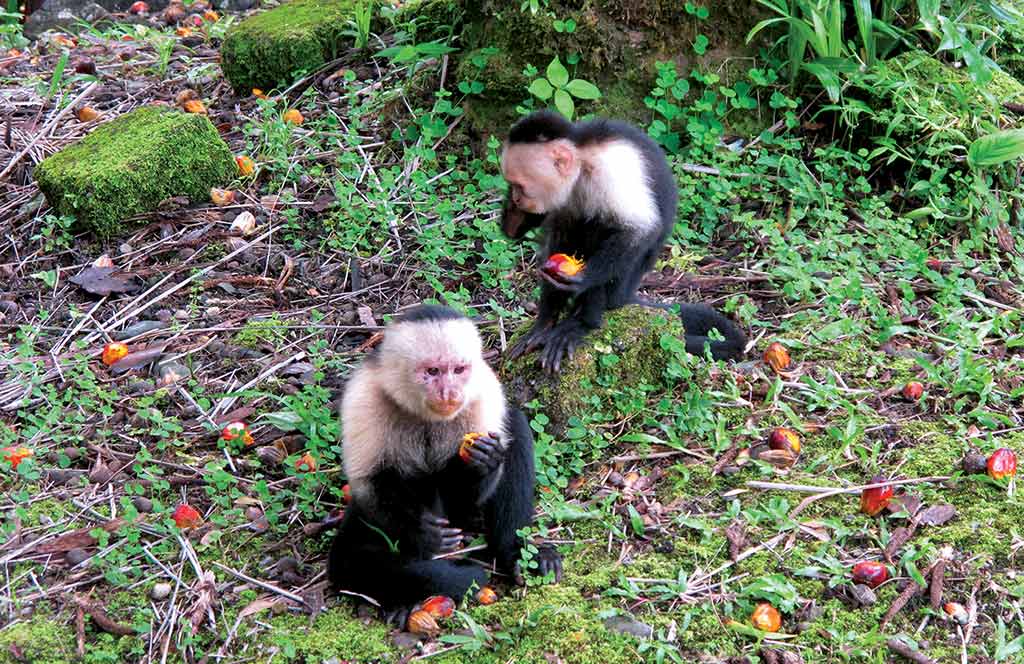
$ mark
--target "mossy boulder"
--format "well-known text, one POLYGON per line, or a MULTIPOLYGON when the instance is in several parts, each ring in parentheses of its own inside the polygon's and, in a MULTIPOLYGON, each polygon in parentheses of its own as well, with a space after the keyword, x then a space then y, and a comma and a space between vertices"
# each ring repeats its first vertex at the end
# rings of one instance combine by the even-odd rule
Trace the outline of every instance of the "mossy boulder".
POLYGON ((164 199, 184 195, 195 201, 208 199, 211 186, 221 186, 229 182, 236 173, 236 167, 230 150, 206 116, 185 113, 166 107, 146 107, 135 110, 97 128, 83 139, 44 160, 35 170, 35 178, 50 204, 60 215, 73 215, 83 225, 102 237, 110 237, 124 229, 119 222, 130 216, 154 210, 164 199))
POLYGON ((574 76, 594 82, 602 92, 602 98, 579 108, 579 112, 619 117, 637 122, 650 117, 643 100, 652 88, 657 75, 655 62, 672 61, 684 75, 698 65, 714 66, 727 84, 749 68, 749 59, 742 58, 755 52, 760 43, 746 45, 746 35, 764 14, 764 10, 752 3, 736 0, 680 2, 673 0, 590 0, 584 1, 552 0, 536 13, 520 9, 520 3, 497 0, 464 0, 465 16, 461 42, 466 46, 457 69, 457 81, 481 81, 486 89, 470 98, 467 104, 468 117, 479 130, 486 131, 507 127, 517 116, 515 106, 530 96, 527 89, 531 81, 522 71, 530 64, 542 73, 556 55, 565 64, 567 55, 580 54, 580 62, 572 69, 574 76), (699 34, 708 39, 708 48, 694 49, 699 34), (481 56, 494 48, 499 52, 480 67, 481 56), (703 20, 685 10, 688 4, 695 12, 708 12, 703 20), (570 33, 563 25, 570 21, 574 27, 570 33))
POLYGON ((227 31, 221 49, 221 65, 226 77, 238 93, 249 93, 253 88, 268 89, 291 82, 297 74, 314 70, 336 57, 345 43, 352 40, 343 33, 348 29, 347 22, 353 18, 354 0, 293 0, 274 9, 251 16, 227 31))
MULTIPOLYGON (((595 397, 606 405, 611 402, 612 396, 625 385, 641 388, 660 384, 671 357, 671 352, 663 348, 662 339, 665 334, 681 340, 686 332, 679 318, 666 311, 637 305, 631 305, 605 315, 603 328, 589 335, 572 360, 564 359, 559 374, 553 375, 541 370, 536 351, 501 366, 500 375, 511 402, 523 404, 537 398, 551 422, 549 432, 558 435, 571 417, 581 417, 595 408, 592 401, 595 397)), ((516 331, 510 341, 512 345, 531 328, 532 320, 516 331)))

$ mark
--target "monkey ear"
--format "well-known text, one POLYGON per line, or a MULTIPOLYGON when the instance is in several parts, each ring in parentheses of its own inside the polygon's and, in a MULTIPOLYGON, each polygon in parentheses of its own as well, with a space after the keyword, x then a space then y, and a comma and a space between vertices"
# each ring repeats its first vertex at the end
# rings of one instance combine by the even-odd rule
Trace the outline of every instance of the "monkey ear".
POLYGON ((575 165, 576 155, 574 149, 562 142, 559 141, 551 143, 550 154, 556 169, 561 177, 567 177, 572 171, 575 165))

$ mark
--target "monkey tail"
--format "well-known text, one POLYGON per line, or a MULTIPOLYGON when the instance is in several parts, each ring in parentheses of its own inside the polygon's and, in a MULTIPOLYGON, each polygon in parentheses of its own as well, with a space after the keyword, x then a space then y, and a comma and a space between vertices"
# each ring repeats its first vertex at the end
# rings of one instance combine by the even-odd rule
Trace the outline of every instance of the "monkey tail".
POLYGON ((672 311, 677 307, 685 329, 685 342, 687 352, 697 355, 703 355, 705 351, 705 344, 709 344, 712 357, 719 360, 736 360, 742 358, 746 344, 746 337, 736 324, 720 312, 705 304, 696 303, 667 304, 649 300, 638 295, 633 302, 640 305, 672 311), (723 340, 712 339, 708 336, 711 330, 717 330, 723 340))

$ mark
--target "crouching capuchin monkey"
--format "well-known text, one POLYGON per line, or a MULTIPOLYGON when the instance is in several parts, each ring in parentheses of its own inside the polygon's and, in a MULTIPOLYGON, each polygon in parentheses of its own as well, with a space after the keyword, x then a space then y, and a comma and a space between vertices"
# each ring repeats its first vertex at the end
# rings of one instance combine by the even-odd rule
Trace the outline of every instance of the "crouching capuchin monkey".
MULTIPOLYGON (((587 333, 601 327, 604 312, 632 303, 661 306, 638 298, 637 290, 644 275, 652 268, 674 226, 677 204, 677 186, 661 148, 637 127, 610 119, 573 123, 552 111, 538 111, 517 122, 511 129, 502 154, 502 174, 510 186, 502 217, 503 232, 511 238, 520 238, 533 227, 543 226, 542 260, 558 253, 584 260, 583 270, 571 276, 541 270, 541 294, 535 326, 508 352, 511 359, 543 346, 540 359, 543 368, 557 372, 564 355, 571 357, 587 333)), ((680 314, 686 330, 686 350, 692 354, 703 354, 706 342, 714 359, 733 359, 741 357, 746 341, 744 335, 728 318, 705 304, 682 304, 680 314), (715 328, 725 340, 710 340, 707 334, 715 328)))
MULTIPOLYGON (((353 496, 330 549, 328 572, 333 587, 370 596, 379 602, 386 620, 404 628, 410 607, 432 595, 445 595, 459 602, 474 583, 483 588, 489 577, 484 567, 467 560, 438 558, 456 551, 464 541, 464 529, 472 529, 486 536, 488 557, 494 560, 497 570, 522 582, 519 560, 522 543, 517 530, 532 523, 535 480, 533 439, 525 414, 507 405, 500 382, 483 358, 481 338, 472 322, 450 308, 424 305, 409 311, 386 327, 382 341, 353 373, 345 389, 341 408, 344 468, 353 496), (468 433, 482 434, 471 447, 459 454, 463 438, 468 433)), ((540 546, 535 573, 562 578, 562 560, 554 547, 540 546)))

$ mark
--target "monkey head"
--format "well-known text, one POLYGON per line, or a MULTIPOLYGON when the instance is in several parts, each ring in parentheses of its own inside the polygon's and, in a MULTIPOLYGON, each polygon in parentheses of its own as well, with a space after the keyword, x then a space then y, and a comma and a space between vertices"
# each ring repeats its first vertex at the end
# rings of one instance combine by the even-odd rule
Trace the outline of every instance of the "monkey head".
POLYGON ((509 185, 503 220, 503 229, 510 237, 521 237, 529 228, 538 225, 543 215, 568 203, 580 173, 580 161, 576 145, 570 139, 557 139, 542 142, 528 143, 508 143, 503 151, 501 162, 502 173, 509 185), (524 226, 528 215, 534 215, 529 227, 524 226))
POLYGON ((427 421, 447 421, 456 417, 479 396, 479 388, 475 379, 480 365, 484 363, 480 337, 473 323, 464 317, 402 321, 388 327, 378 348, 378 360, 386 375, 382 377, 381 384, 395 402, 411 413, 427 421))

